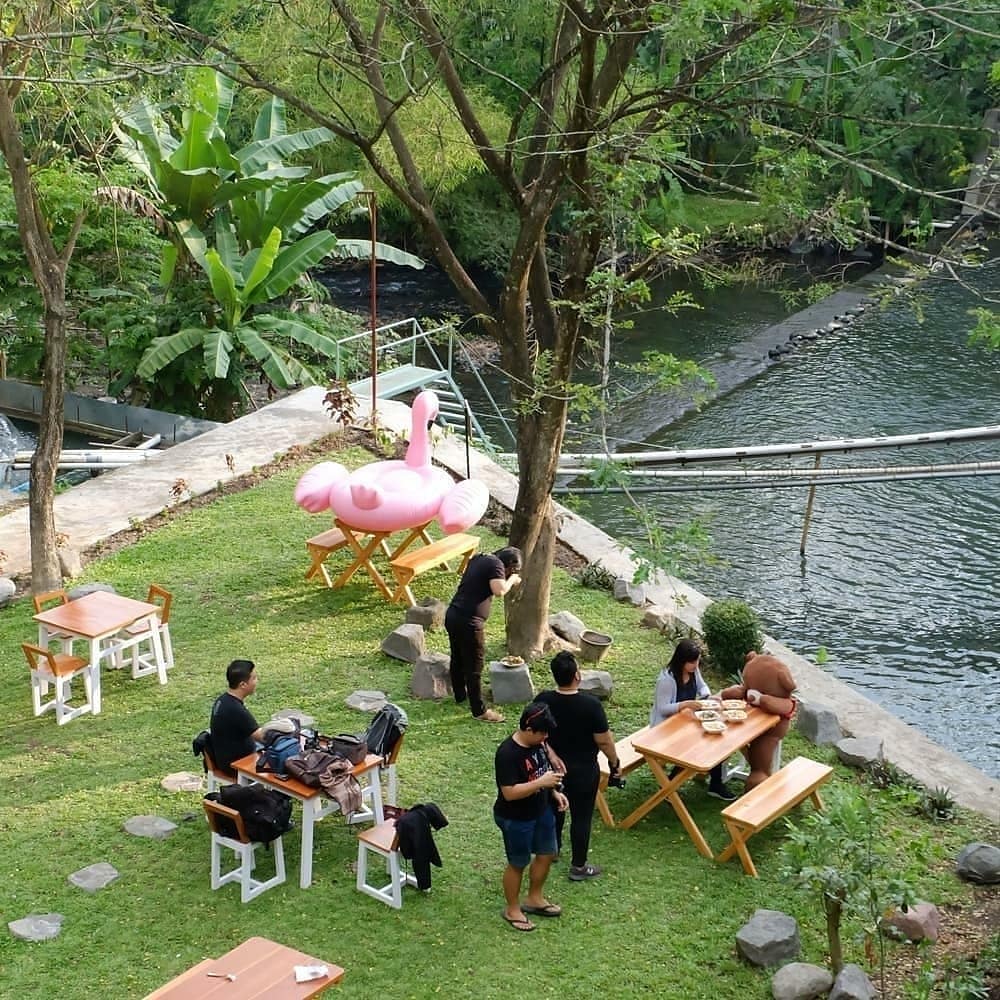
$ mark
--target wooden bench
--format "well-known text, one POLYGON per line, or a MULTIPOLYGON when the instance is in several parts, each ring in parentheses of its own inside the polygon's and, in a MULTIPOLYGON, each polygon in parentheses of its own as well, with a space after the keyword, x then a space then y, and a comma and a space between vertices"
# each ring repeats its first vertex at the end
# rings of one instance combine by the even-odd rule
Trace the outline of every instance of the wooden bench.
POLYGON ((768 826, 807 798, 811 798, 815 807, 821 811, 823 807, 817 790, 833 773, 833 767, 803 757, 797 757, 722 811, 721 815, 732 841, 715 859, 721 863, 728 861, 734 854, 738 855, 747 874, 757 878, 758 873, 746 845, 748 838, 768 826))
MULTIPOLYGON (((620 772, 623 777, 645 763, 645 758, 633 748, 631 741, 635 738, 639 738, 647 734, 650 727, 647 726, 617 741, 615 746, 621 768, 620 772)), ((603 752, 599 752, 598 757, 600 776, 596 805, 603 822, 608 826, 614 827, 616 823, 605 796, 608 786, 608 779, 610 775, 609 763, 603 752)))
POLYGON ((333 528, 307 539, 306 547, 311 559, 311 564, 305 576, 307 580, 320 573, 324 580, 327 587, 333 587, 333 582, 325 565, 325 560, 334 552, 348 545, 345 535, 339 528, 333 528))
POLYGON ((416 549, 409 550, 391 560, 390 565, 396 580, 397 586, 392 598, 393 602, 400 602, 405 598, 411 606, 416 602, 408 585, 417 576, 440 565, 447 566, 448 560, 461 556, 462 560, 457 572, 463 573, 470 559, 478 547, 479 539, 475 536, 460 533, 447 536, 416 549))

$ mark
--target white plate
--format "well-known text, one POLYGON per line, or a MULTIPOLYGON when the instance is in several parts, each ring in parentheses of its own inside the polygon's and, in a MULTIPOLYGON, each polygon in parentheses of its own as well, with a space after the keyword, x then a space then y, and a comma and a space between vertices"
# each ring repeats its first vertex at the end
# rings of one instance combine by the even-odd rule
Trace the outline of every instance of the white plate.
POLYGON ((746 710, 748 706, 746 701, 741 699, 725 699, 720 703, 723 710, 746 710))
POLYGON ((729 709, 731 710, 723 710, 722 715, 722 719, 728 723, 741 723, 747 720, 747 713, 743 710, 729 709))
POLYGON ((701 722, 712 721, 716 721, 720 720, 720 713, 714 710, 700 710, 694 712, 694 717, 701 722))
POLYGON ((701 723, 703 730, 706 732, 714 735, 723 733, 727 728, 726 724, 720 720, 708 720, 701 723))

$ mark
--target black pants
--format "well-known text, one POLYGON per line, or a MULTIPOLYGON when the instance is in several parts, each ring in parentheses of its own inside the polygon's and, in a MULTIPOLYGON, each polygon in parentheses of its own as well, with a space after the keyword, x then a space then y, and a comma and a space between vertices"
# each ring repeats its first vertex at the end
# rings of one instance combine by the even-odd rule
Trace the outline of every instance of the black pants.
POLYGON ((450 676, 455 699, 459 704, 468 698, 472 716, 480 716, 487 710, 482 695, 481 677, 485 660, 485 635, 483 627, 476 627, 466 618, 456 613, 449 607, 444 622, 449 639, 450 653, 450 676))
MULTIPOLYGON (((583 867, 587 862, 593 817, 599 783, 599 772, 596 760, 582 762, 563 759, 568 771, 563 780, 564 792, 569 802, 571 858, 571 864, 575 867, 583 867)), ((561 852, 563 830, 567 812, 556 812, 556 827, 557 843, 561 852)))

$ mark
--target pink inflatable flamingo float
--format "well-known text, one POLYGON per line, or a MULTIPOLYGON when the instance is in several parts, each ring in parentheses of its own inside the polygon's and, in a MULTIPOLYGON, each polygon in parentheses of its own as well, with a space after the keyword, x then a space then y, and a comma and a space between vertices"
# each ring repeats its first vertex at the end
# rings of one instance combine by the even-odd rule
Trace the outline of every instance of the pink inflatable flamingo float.
POLYGON ((471 479, 456 483, 445 471, 431 464, 430 426, 439 413, 438 398, 432 390, 424 390, 413 401, 411 435, 405 459, 373 462, 351 472, 338 463, 323 462, 308 470, 298 482, 294 495, 297 504, 313 514, 331 509, 335 516, 351 527, 370 532, 391 532, 418 527, 436 518, 445 534, 460 532, 476 523, 484 514, 489 500, 488 488, 482 483, 471 479))

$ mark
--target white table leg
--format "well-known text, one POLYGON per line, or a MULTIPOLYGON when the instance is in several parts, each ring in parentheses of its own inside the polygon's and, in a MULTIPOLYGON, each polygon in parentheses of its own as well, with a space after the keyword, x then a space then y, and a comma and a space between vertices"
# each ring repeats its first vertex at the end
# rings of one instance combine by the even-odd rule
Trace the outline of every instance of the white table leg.
POLYGON ((102 692, 100 658, 100 638, 92 638, 89 644, 91 671, 93 684, 92 699, 92 714, 96 715, 101 712, 101 696, 102 692))
POLYGON ((151 641, 160 684, 164 686, 167 682, 167 664, 165 658, 159 630, 158 618, 154 615, 149 618, 148 623, 151 629, 151 641))
POLYGON ((311 885, 313 860, 313 849, 314 829, 316 806, 319 796, 317 795, 303 801, 303 823, 301 843, 300 888, 305 889, 311 885))

